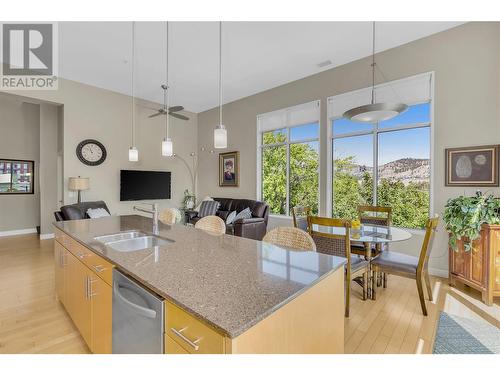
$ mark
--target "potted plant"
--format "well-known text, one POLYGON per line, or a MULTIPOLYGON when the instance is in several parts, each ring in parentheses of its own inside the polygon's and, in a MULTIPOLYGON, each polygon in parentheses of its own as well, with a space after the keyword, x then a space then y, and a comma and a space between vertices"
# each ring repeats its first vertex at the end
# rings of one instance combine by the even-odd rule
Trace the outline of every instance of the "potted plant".
POLYGON ((497 250, 500 246, 500 198, 496 198, 491 195, 484 195, 478 191, 475 196, 471 197, 462 196, 448 200, 443 217, 446 229, 449 233, 449 281, 452 286, 458 281, 481 292, 483 302, 489 305, 493 305, 493 298, 500 295, 500 254, 497 250))
POLYGON ((188 189, 187 188, 184 192, 183 205, 184 208, 190 210, 194 208, 196 203, 196 196, 195 198, 194 194, 190 193, 188 189))
POLYGON ((445 227, 449 234, 449 243, 451 248, 456 251, 458 250, 457 243, 460 239, 463 241, 464 250, 467 252, 471 250, 473 241, 479 238, 481 233, 482 224, 500 224, 500 198, 496 198, 492 195, 484 195, 479 191, 472 197, 460 196, 456 198, 449 199, 446 204, 443 219, 445 223, 445 227))

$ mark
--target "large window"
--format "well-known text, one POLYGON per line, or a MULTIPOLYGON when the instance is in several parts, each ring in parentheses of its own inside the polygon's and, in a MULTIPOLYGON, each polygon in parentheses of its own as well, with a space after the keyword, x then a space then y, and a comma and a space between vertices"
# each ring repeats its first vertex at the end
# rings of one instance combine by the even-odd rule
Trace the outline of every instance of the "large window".
POLYGON ((408 111, 391 120, 375 124, 356 124, 351 132, 344 131, 350 121, 343 119, 332 120, 332 152, 333 158, 332 211, 333 217, 350 218, 357 218, 357 206, 362 204, 388 206, 393 208, 393 225, 411 228, 423 228, 429 215, 430 199, 430 103, 421 103, 409 107, 408 111))
POLYGON ((300 106, 267 115, 261 115, 259 128, 268 119, 274 129, 268 130, 263 125, 263 130, 259 131, 259 148, 260 198, 268 204, 272 214, 283 215, 289 215, 294 206, 310 206, 314 213, 318 213, 319 195, 319 133, 320 129, 319 122, 319 103, 314 102, 314 104, 307 104, 305 108, 300 106), (275 128, 280 125, 285 127, 275 128))
POLYGON ((34 163, 33 161, 15 160, 10 160, 0 159, 0 194, 33 194, 34 190, 33 185, 33 175, 34 163))

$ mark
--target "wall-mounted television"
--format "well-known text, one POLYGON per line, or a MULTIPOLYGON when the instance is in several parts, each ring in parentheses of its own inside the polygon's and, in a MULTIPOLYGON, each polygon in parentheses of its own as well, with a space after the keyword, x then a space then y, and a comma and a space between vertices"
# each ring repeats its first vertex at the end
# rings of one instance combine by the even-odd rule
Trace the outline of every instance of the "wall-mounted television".
POLYGON ((171 172, 157 171, 125 170, 121 170, 120 177, 120 201, 130 201, 156 199, 171 199, 171 172))

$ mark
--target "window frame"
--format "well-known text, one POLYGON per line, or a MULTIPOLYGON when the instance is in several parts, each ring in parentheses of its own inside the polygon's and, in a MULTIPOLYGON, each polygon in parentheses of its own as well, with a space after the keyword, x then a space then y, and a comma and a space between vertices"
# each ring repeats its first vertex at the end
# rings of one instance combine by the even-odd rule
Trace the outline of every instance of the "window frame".
MULTIPOLYGON (((327 159, 329 164, 327 168, 327 200, 326 202, 327 214, 330 218, 333 213, 333 184, 334 178, 333 147, 333 143, 335 139, 345 138, 362 135, 373 135, 373 188, 374 205, 376 205, 378 196, 377 191, 378 184, 379 138, 379 134, 404 130, 423 128, 429 128, 430 132, 429 147, 429 162, 430 166, 429 187, 429 217, 433 217, 434 207, 434 116, 434 72, 421 74, 430 76, 430 96, 429 100, 406 103, 409 106, 427 103, 429 104, 429 121, 384 128, 379 128, 379 123, 374 123, 372 130, 363 130, 334 135, 333 130, 333 121, 343 118, 340 116, 328 116, 327 139, 328 144, 327 153, 327 159)), ((416 228, 404 228, 413 231, 421 233, 424 229, 416 228)), ((379 87, 393 83, 391 82, 375 86, 379 87)), ((335 96, 327 98, 328 105, 332 105, 329 100, 335 96)), ((400 81, 413 78, 409 77, 400 81)))
POLYGON ((9 163, 11 164, 10 172, 11 178, 11 189, 13 182, 13 170, 14 172, 13 164, 16 163, 22 164, 27 163, 31 163, 32 167, 31 172, 31 180, 30 187, 31 187, 30 191, 24 192, 20 191, 10 192, 0 192, 0 195, 4 196, 13 195, 30 195, 35 194, 35 160, 17 159, 0 158, 0 162, 9 163))
MULTIPOLYGON (((290 218, 290 146, 294 144, 299 144, 311 142, 318 142, 318 167, 317 171, 318 177, 318 203, 317 201, 318 212, 320 211, 321 199, 321 136, 320 101, 316 100, 318 108, 318 119, 314 122, 308 122, 292 125, 288 125, 288 111, 296 107, 303 106, 300 105, 279 110, 282 111, 285 118, 284 122, 286 126, 277 128, 272 130, 261 130, 259 119, 260 115, 257 116, 257 193, 257 199, 263 200, 263 181, 262 158, 263 150, 266 148, 285 146, 286 150, 286 214, 270 213, 270 217, 290 218), (316 138, 306 138, 294 141, 290 140, 291 129, 303 126, 310 124, 318 124, 318 133, 316 138), (276 131, 285 129, 286 141, 284 142, 269 144, 263 144, 263 137, 264 133, 276 131)), ((302 104, 307 106, 308 103, 302 104)))

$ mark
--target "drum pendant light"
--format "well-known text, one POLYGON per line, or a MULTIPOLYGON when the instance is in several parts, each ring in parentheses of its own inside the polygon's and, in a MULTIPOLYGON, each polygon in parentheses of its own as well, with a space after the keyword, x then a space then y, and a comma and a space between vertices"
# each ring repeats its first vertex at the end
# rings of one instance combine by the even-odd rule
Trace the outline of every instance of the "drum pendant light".
POLYGON ((137 162, 139 158, 138 150, 135 145, 135 22, 132 22, 132 81, 132 145, 129 149, 128 158, 130 162, 137 162))
POLYGON ((165 115, 165 137, 161 144, 162 156, 172 157, 173 153, 173 144, 171 139, 169 136, 169 119, 170 115, 169 110, 169 88, 168 84, 169 80, 169 24, 167 20, 166 27, 166 80, 166 84, 162 86, 164 93, 164 106, 167 112, 165 115))
POLYGON ((375 89, 375 66, 376 68, 375 59, 375 22, 373 22, 372 31, 372 81, 371 100, 371 104, 359 106, 346 111, 343 115, 344 118, 352 121, 366 123, 375 123, 391 119, 407 110, 408 106, 403 103, 375 103, 374 91, 375 89))
POLYGON ((227 148, 227 132, 226 128, 223 124, 222 117, 222 59, 222 22, 219 22, 219 122, 214 131, 214 148, 218 149, 222 149, 227 148))

